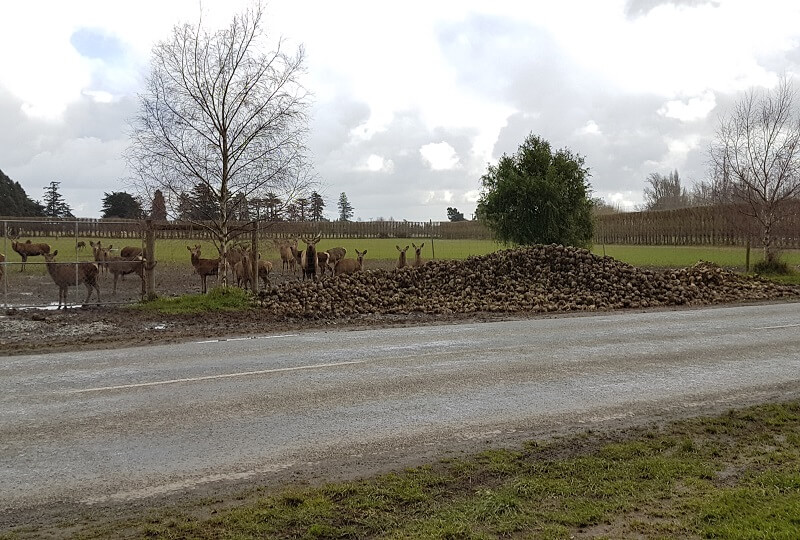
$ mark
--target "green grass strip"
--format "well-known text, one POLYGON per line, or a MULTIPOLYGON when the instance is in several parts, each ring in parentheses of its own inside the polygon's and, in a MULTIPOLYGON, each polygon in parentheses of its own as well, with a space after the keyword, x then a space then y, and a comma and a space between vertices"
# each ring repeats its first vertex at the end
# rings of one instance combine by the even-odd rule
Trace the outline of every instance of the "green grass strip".
POLYGON ((800 402, 764 405, 713 417, 611 433, 588 432, 562 439, 530 442, 517 450, 490 450, 480 454, 354 482, 329 484, 318 488, 291 488, 273 496, 243 497, 242 503, 216 501, 160 510, 135 522, 97 524, 79 535, 84 538, 114 537, 117 530, 148 538, 248 539, 252 538, 305 539, 362 538, 411 539, 570 538, 577 534, 595 538, 800 538, 800 402))

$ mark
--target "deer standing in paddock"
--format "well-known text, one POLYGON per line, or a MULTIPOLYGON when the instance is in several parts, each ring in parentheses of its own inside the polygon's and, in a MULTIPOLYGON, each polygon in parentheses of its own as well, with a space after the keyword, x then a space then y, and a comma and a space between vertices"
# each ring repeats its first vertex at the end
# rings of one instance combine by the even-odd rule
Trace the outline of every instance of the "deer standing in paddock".
POLYGON ((78 251, 82 251, 85 249, 86 245, 85 241, 78 241, 76 244, 76 252, 78 251))
POLYGON ((133 260, 137 257, 143 256, 143 250, 141 247, 129 246, 125 246, 120 250, 120 254, 119 256, 123 259, 133 260))
MULTIPOLYGON (((252 254, 249 250, 246 257, 236 263, 234 270, 238 286, 247 289, 252 285, 252 254)), ((262 260, 259 253, 258 260, 258 278, 261 279, 264 288, 268 287, 269 276, 273 266, 271 261, 262 260)))
POLYGON ((20 255, 22 259, 22 263, 20 272, 24 271, 27 260, 29 256, 42 256, 50 253, 50 245, 46 243, 32 243, 30 239, 25 242, 18 242, 18 237, 13 237, 9 237, 12 241, 12 249, 20 255))
MULTIPOLYGON (((330 255, 327 251, 317 251, 317 268, 319 273, 321 277, 324 277, 329 267, 330 255)), ((331 269, 331 275, 332 273, 332 267, 331 269)))
POLYGON ((330 275, 333 276, 336 263, 344 258, 347 252, 346 248, 342 247, 334 247, 325 251, 328 255, 327 262, 327 270, 329 270, 330 275))
POLYGON ((415 250, 415 259, 413 265, 416 268, 423 266, 424 262, 421 256, 421 251, 424 246, 424 241, 420 246, 416 246, 413 242, 412 245, 415 250))
POLYGON ((187 246, 187 248, 190 252, 190 260, 195 272, 201 277, 201 291, 204 295, 207 291, 207 278, 210 274, 217 277, 221 260, 220 258, 212 259, 205 259, 201 258, 201 246, 196 244, 194 248, 187 246))
POLYGON ((335 275, 350 274, 363 270, 363 259, 367 252, 367 249, 360 253, 356 248, 357 259, 342 259, 337 262, 334 271, 335 275))
POLYGON ((117 282, 119 277, 134 273, 140 277, 141 283, 141 294, 143 298, 146 293, 144 267, 146 261, 140 255, 135 259, 126 259, 122 257, 109 257, 106 261, 108 272, 113 275, 113 295, 116 295, 117 282))
POLYGON ((65 310, 67 306, 67 301, 68 287, 72 286, 76 286, 82 283, 85 284, 87 291, 87 296, 83 303, 88 303, 94 289, 97 293, 97 302, 100 303, 100 293, 97 281, 99 273, 99 267, 94 263, 89 262, 75 263, 59 263, 55 262, 55 257, 59 254, 57 249, 51 254, 47 253, 43 254, 48 272, 55 283, 59 288, 59 297, 57 310, 61 308, 62 302, 65 310))
POLYGON ((301 238, 307 245, 306 249, 302 252, 301 261, 301 266, 303 273, 303 281, 307 278, 313 280, 317 280, 317 274, 318 260, 316 248, 316 244, 321 240, 321 233, 313 238, 301 238))
POLYGON ((107 247, 103 247, 100 240, 96 242, 90 241, 90 245, 92 249, 95 263, 97 264, 101 274, 107 273, 107 265, 105 261, 109 256, 110 251, 114 245, 110 245, 107 247))
POLYGON ((410 246, 406 246, 402 249, 396 244, 396 248, 400 254, 398 260, 396 264, 396 269, 400 269, 406 267, 407 264, 406 259, 406 253, 410 246))
POLYGON ((288 269, 293 272, 296 265, 296 257, 298 240, 294 238, 289 242, 281 242, 277 244, 282 262, 282 274, 288 269))

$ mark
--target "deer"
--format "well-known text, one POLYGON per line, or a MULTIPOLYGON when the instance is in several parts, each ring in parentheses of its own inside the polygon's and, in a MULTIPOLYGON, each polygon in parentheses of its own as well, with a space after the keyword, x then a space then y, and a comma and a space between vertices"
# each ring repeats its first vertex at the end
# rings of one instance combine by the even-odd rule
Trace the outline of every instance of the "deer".
POLYGON ((86 286, 87 292, 87 296, 83 303, 87 303, 91 297, 93 288, 97 293, 97 302, 100 303, 100 293, 97 281, 99 273, 99 269, 96 264, 91 262, 71 263, 59 263, 55 262, 55 257, 59 254, 57 249, 52 254, 48 253, 43 254, 48 272, 56 285, 59 287, 59 296, 57 309, 61 309, 62 301, 65 310, 67 307, 67 301, 68 287, 72 286, 76 286, 82 283, 86 286))
POLYGON ((421 251, 424 246, 424 241, 420 246, 416 246, 413 242, 412 245, 415 250, 415 259, 413 265, 416 269, 424 265, 423 260, 421 256, 421 251))
POLYGON ((101 274, 107 274, 107 265, 105 261, 109 256, 110 251, 114 245, 110 245, 107 247, 103 247, 100 240, 96 242, 90 241, 90 247, 92 248, 94 260, 100 270, 101 274))
POLYGON ((335 264, 340 260, 344 258, 347 252, 346 248, 342 247, 334 247, 325 251, 329 254, 327 263, 330 270, 331 275, 335 274, 334 273, 335 264))
POLYGON ((144 268, 146 260, 142 256, 138 256, 134 259, 126 259, 122 257, 110 257, 106 259, 107 268, 109 273, 113 274, 113 295, 116 295, 117 282, 119 277, 134 273, 140 277, 141 283, 141 294, 143 298, 146 293, 144 268))
POLYGON ((337 262, 335 266, 334 272, 336 276, 344 274, 350 274, 363 270, 363 259, 367 252, 367 249, 360 253, 356 248, 357 259, 342 259, 337 262))
POLYGON ((119 256, 123 259, 133 260, 137 257, 143 256, 143 248, 139 247, 131 246, 125 246, 120 250, 120 254, 119 256))
POLYGON ((206 294, 207 290, 207 278, 210 274, 217 277, 221 260, 220 258, 212 259, 205 259, 201 258, 201 246, 196 244, 194 248, 187 246, 187 248, 190 252, 190 260, 195 272, 201 277, 201 290, 202 294, 206 294))
POLYGON ((400 254, 398 260, 396 264, 396 269, 401 269, 407 266, 406 258, 406 253, 410 246, 406 246, 402 249, 396 244, 396 248, 400 254))
POLYGON ((316 244, 321 240, 321 232, 315 238, 301 238, 307 245, 306 249, 302 252, 301 261, 301 266, 303 273, 303 280, 307 279, 316 280, 318 261, 316 248, 316 244))
POLYGON ((278 244, 279 251, 282 262, 282 274, 288 269, 293 272, 296 265, 296 259, 295 254, 297 251, 297 246, 298 240, 294 238, 289 242, 282 242, 278 244))
POLYGON ((46 243, 32 243, 30 239, 25 242, 18 242, 18 237, 13 237, 9 237, 12 241, 12 249, 20 255, 22 259, 22 263, 20 272, 24 271, 28 256, 41 256, 50 253, 50 245, 46 243))
POLYGON ((85 249, 86 245, 85 241, 78 241, 76 244, 76 252, 78 251, 82 251, 85 249))
MULTIPOLYGON (((234 271, 237 281, 237 285, 243 288, 249 288, 252 283, 252 252, 248 251, 246 257, 235 264, 234 271)), ((262 260, 259 253, 258 260, 258 277, 263 281, 263 289, 268 286, 269 275, 272 270, 272 262, 262 260)))
MULTIPOLYGON (((324 277, 328 268, 329 268, 330 254, 326 251, 317 251, 317 267, 319 272, 322 277, 324 277)), ((332 273, 332 267, 331 269, 331 275, 332 273)))

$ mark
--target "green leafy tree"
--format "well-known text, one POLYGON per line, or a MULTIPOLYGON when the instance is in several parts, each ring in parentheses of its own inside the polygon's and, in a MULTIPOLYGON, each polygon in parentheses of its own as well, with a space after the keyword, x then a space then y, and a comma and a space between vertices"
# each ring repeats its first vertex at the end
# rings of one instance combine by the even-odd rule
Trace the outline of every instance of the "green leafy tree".
POLYGON ((353 208, 349 201, 345 192, 341 192, 338 202, 339 216, 339 221, 350 221, 354 214, 353 208))
POLYGON ((159 221, 165 221, 167 218, 167 212, 166 203, 162 191, 157 189, 154 194, 151 207, 150 216, 151 219, 159 221))
POLYGON ((130 194, 125 192, 114 192, 110 193, 104 193, 102 211, 102 218, 140 219, 143 214, 141 205, 137 199, 130 194))
POLYGON ((44 216, 44 209, 41 204, 29 198, 25 191, 19 183, 13 181, 0 170, 0 216, 44 216))
POLYGON ((322 197, 318 192, 314 191, 310 197, 310 219, 313 221, 323 221, 324 217, 323 212, 325 205, 324 201, 322 197))
POLYGON ((501 242, 527 245, 539 243, 548 244, 553 243, 589 247, 593 233, 592 206, 588 181, 589 172, 582 157, 564 149, 552 152, 550 144, 543 139, 530 134, 514 155, 503 155, 497 165, 491 165, 481 179, 483 189, 478 204, 477 215, 501 242))
POLYGON ((70 218, 74 217, 70 208, 58 190, 61 182, 52 181, 44 190, 44 210, 45 216, 55 218, 70 218))
POLYGON ((458 211, 457 208, 451 207, 447 207, 447 214, 449 221, 453 222, 466 221, 464 214, 458 211))

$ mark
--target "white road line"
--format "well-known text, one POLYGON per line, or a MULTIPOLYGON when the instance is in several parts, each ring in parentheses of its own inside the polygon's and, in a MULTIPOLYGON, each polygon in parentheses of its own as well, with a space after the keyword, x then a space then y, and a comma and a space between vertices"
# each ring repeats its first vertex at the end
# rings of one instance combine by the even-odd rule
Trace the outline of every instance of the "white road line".
POLYGON ((755 328, 754 330, 778 329, 791 328, 800 327, 800 324, 792 324, 790 325, 775 326, 763 327, 755 328))
POLYGON ((242 341, 256 339, 268 339, 277 338, 292 337, 296 337, 300 334, 288 334, 286 335, 278 335, 256 336, 252 336, 236 338, 223 338, 201 341, 195 342, 195 344, 202 344, 215 343, 237 341, 242 341))
POLYGON ((69 394, 95 392, 109 390, 127 389, 180 383, 187 382, 193 382, 218 379, 249 376, 292 371, 344 366, 365 363, 362 361, 348 361, 344 362, 299 366, 246 372, 242 372, 198 377, 176 379, 143 383, 121 385, 92 388, 68 391, 69 394))

